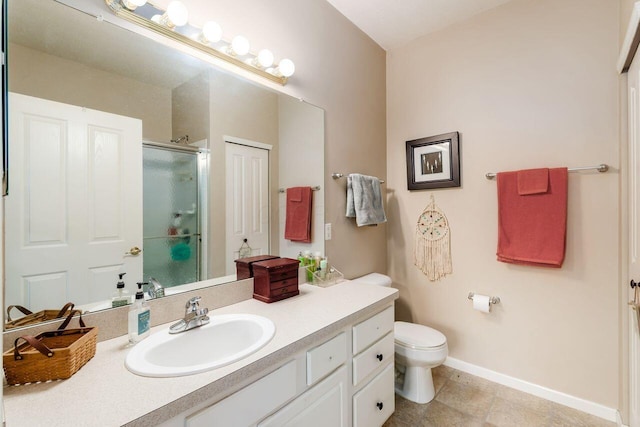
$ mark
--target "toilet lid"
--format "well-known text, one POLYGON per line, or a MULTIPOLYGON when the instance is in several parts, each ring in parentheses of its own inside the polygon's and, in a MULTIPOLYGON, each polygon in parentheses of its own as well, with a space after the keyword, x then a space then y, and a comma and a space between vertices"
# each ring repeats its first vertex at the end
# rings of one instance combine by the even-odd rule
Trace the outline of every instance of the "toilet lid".
POLYGON ((410 347, 419 348, 429 348, 438 347, 446 343, 446 337, 440 332, 427 326, 405 322, 397 321, 394 324, 394 329, 395 341, 400 344, 410 347))

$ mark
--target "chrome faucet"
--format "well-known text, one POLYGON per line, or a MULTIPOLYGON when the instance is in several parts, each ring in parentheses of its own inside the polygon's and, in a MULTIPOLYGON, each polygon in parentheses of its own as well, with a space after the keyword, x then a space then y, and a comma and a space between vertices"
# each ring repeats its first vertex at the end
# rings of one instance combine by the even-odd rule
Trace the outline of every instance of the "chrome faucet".
POLYGON ((165 296, 164 289, 157 279, 150 277, 149 280, 147 290, 150 299, 160 298, 165 296))
POLYGON ((199 308, 199 302, 201 301, 201 297, 194 297, 187 301, 185 308, 185 317, 169 327, 169 333, 173 334, 183 332, 208 324, 210 320, 208 316, 208 308, 199 308))

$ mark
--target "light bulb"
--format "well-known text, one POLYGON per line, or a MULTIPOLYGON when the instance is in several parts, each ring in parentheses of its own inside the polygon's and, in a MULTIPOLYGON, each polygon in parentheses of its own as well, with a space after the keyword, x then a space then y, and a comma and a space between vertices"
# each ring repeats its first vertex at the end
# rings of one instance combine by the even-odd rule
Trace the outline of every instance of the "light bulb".
POLYGON ((162 25, 162 15, 157 14, 152 16, 151 21, 152 21, 158 24, 162 25))
POLYGON ((179 1, 175 0, 170 3, 169 4, 165 13, 162 18, 162 23, 171 28, 178 26, 184 26, 188 21, 188 11, 184 5, 184 4, 179 1))
POLYGON ((248 39, 242 36, 237 36, 232 39, 231 48, 232 52, 231 53, 239 56, 243 56, 247 54, 250 49, 250 45, 248 39))
POLYGON ((295 71, 295 66, 293 62, 289 59, 282 59, 279 63, 277 68, 276 71, 280 74, 285 77, 289 77, 293 75, 295 71))
POLYGON ((222 30, 219 24, 213 21, 209 21, 204 24, 200 37, 200 41, 206 44, 210 43, 214 43, 220 41, 222 37, 222 30))
POLYGON ((126 8, 132 11, 136 9, 138 7, 142 6, 146 4, 147 0, 121 0, 121 4, 126 8))
POLYGON ((261 49, 263 50, 260 50, 256 58, 257 64, 258 67, 265 68, 270 67, 273 65, 274 61, 274 56, 272 52, 270 50, 266 49, 261 49))

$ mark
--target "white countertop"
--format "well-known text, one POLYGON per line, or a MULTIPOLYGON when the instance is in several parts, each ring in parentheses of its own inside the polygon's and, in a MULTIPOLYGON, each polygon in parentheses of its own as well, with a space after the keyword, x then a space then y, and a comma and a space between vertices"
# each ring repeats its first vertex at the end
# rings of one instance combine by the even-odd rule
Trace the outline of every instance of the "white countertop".
MULTIPOLYGON (((252 299, 211 311, 209 315, 232 313, 249 313, 264 316, 272 320, 276 326, 275 336, 267 345, 255 353, 232 364, 199 374, 172 378, 147 378, 132 374, 125 367, 124 362, 128 349, 127 335, 98 343, 96 355, 70 379, 46 383, 4 387, 5 416, 8 427, 45 425, 50 427, 75 425, 86 426, 155 425, 239 384, 260 373, 278 365, 314 342, 377 310, 397 298, 398 292, 394 289, 345 281, 332 287, 322 288, 305 284, 300 286, 300 295, 279 302, 268 304, 252 299)), ((152 332, 166 328, 166 324, 152 328, 152 332)))

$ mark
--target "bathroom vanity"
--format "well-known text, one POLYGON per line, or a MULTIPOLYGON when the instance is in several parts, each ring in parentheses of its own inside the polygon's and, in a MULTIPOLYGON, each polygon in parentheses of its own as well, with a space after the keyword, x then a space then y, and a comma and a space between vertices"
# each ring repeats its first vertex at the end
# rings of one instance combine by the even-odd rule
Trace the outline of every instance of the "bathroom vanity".
MULTIPOLYGON (((394 411, 393 332, 393 302, 398 296, 397 290, 345 281, 329 288, 301 284, 299 296, 270 304, 251 299, 215 310, 210 314, 248 313, 267 317, 275 323, 276 335, 266 346, 242 360, 201 374, 170 378, 148 378, 131 374, 123 364, 128 351, 126 336, 98 343, 96 356, 69 380, 5 388, 5 412, 8 426, 56 425, 111 426, 202 426, 255 425, 263 427, 288 425, 323 426, 380 426, 394 411), (61 414, 65 417, 55 416, 39 419, 36 414, 61 414)), ((165 324, 152 329, 152 333, 169 326, 165 324)))

